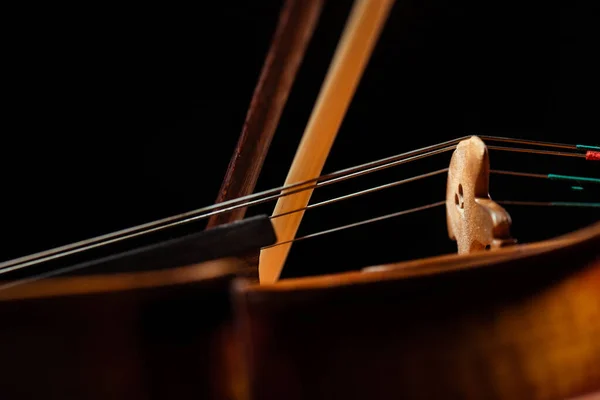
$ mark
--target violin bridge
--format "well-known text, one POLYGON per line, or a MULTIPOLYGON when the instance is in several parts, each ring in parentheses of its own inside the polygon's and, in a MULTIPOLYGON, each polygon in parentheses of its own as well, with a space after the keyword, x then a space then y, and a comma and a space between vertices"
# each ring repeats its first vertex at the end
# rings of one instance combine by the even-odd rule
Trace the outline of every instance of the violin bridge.
POLYGON ((487 250, 492 250, 516 243, 515 239, 510 236, 511 217, 505 209, 491 199, 489 192, 489 186, 490 164, 488 150, 484 142, 477 135, 459 142, 452 156, 448 172, 446 199, 446 207, 447 225, 449 237, 457 242, 458 254, 464 254, 487 250))

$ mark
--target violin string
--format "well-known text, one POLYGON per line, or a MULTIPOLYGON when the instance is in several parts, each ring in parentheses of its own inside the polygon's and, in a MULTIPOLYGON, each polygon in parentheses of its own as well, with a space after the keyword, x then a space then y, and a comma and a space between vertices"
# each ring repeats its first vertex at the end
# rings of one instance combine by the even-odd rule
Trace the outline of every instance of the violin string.
MULTIPOLYGON (((369 219, 325 230, 310 234, 287 241, 273 244, 262 248, 274 247, 292 242, 295 242, 336 232, 389 219, 396 217, 430 209, 447 204, 445 200, 437 202, 369 219)), ((28 278, 17 280, 0 285, 0 291, 36 281, 83 269, 96 264, 97 259, 72 266, 60 268, 60 269, 45 272, 28 278)), ((555 202, 510 201, 497 201, 497 203, 507 205, 546 206, 588 207, 600 207, 600 203, 555 202)), ((431 174, 445 172, 445 170, 436 171, 431 174)), ((108 259, 115 256, 105 257, 108 259)))
POLYGON ((576 149, 588 151, 590 150, 593 151, 600 151, 600 146, 583 145, 579 144, 580 145, 576 145, 576 149))
MULTIPOLYGON (((382 159, 321 176, 311 180, 273 189, 268 190, 236 199, 191 211, 185 213, 125 229, 78 242, 0 263, 0 269, 9 268, 20 263, 19 268, 75 253, 173 227, 179 225, 207 218, 213 215, 231 211, 236 209, 260 204, 302 191, 331 184, 409 162, 414 161, 453 150, 456 144, 470 136, 466 136, 382 159)), ((493 146, 487 148, 498 150, 526 152, 566 156, 586 157, 582 154, 493 146)), ((542 146, 562 147, 571 145, 486 136, 488 140, 523 143, 542 146)))
MULTIPOLYGON (((411 157, 397 159, 384 164, 376 164, 376 161, 372 167, 358 170, 343 175, 333 174, 329 174, 330 178, 318 182, 313 185, 304 187, 287 192, 281 193, 252 201, 239 205, 234 206, 220 211, 218 212, 228 212, 240 207, 244 207, 256 205, 275 200, 279 198, 314 188, 318 188, 341 182, 346 180, 382 170, 392 167, 415 161, 446 152, 452 151, 455 147, 453 146, 448 146, 425 153, 415 155, 411 157)), ((200 216, 203 218, 211 216, 209 214, 200 216)))
POLYGON ((444 205, 447 202, 444 200, 414 208, 392 213, 386 215, 365 220, 345 225, 330 229, 325 230, 299 237, 289 240, 276 243, 275 244, 263 247, 263 249, 279 246, 285 244, 299 241, 319 236, 352 228, 385 220, 392 218, 417 212, 437 207, 444 205))
POLYGON ((495 170, 490 170, 490 174, 491 173, 502 175, 507 175, 524 177, 537 178, 547 178, 547 174, 532 173, 520 172, 513 171, 495 170))
MULTIPOLYGON (((156 232, 184 224, 204 219, 221 212, 228 212, 238 208, 258 205, 275 200, 282 196, 291 195, 308 189, 321 187, 391 167, 414 161, 453 150, 456 146, 448 146, 422 153, 420 149, 388 158, 392 160, 384 164, 380 160, 322 176, 321 181, 311 185, 280 193, 290 187, 299 187, 302 183, 256 193, 239 199, 253 199, 242 203, 221 209, 217 206, 229 203, 235 203, 235 201, 230 201, 181 214, 145 224, 140 225, 57 248, 0 263, 0 270, 8 272, 80 252, 85 251, 124 240, 141 236, 149 233, 156 232), (367 166, 371 168, 358 168, 367 166), (416 154, 411 157, 406 156, 416 154)), ((435 145, 428 148, 439 147, 435 145)))
MULTIPOLYGON (((432 172, 419 175, 409 178, 385 184, 371 188, 351 193, 351 194, 341 196, 316 203, 311 204, 305 207, 274 215, 269 218, 272 219, 299 212, 312 209, 326 205, 353 198, 394 187, 407 183, 412 182, 447 172, 449 168, 444 168, 432 172)), ((550 179, 561 179, 579 181, 581 180, 596 183, 600 183, 600 179, 594 178, 567 176, 548 174, 540 174, 511 171, 497 170, 489 170, 492 173, 528 177, 550 179)))
POLYGON ((517 176, 535 178, 554 180, 563 181, 568 181, 582 183, 582 182, 600 184, 600 178, 584 177, 565 175, 553 174, 549 174, 531 173, 511 171, 499 170, 490 170, 490 172, 495 174, 517 176))
POLYGON ((476 135, 485 141, 492 141, 509 143, 516 144, 521 144, 537 146, 544 147, 559 148, 573 150, 582 150, 586 149, 591 146, 569 144, 552 142, 538 141, 532 140, 511 138, 494 136, 480 135, 476 135))
POLYGON ((586 202, 564 202, 560 201, 554 202, 527 201, 511 201, 505 200, 503 201, 496 201, 496 203, 503 205, 512 205, 535 206, 560 207, 570 207, 593 208, 600 208, 600 203, 586 202))
POLYGON ((531 149, 523 148, 507 147, 490 145, 486 147, 491 150, 495 150, 524 153, 535 154, 549 155, 558 156, 569 157, 586 158, 586 154, 582 153, 561 152, 557 151, 545 150, 531 149))
MULTIPOLYGON (((351 228, 385 220, 399 216, 437 207, 446 204, 445 200, 414 208, 393 213, 341 226, 302 236, 291 240, 279 242, 262 248, 264 249, 298 241, 316 237, 331 233, 342 231, 351 228)), ((572 202, 545 202, 523 201, 495 201, 496 203, 506 205, 544 206, 576 207, 587 208, 600 208, 600 203, 572 202)), ((294 211, 295 213, 302 210, 294 211)))
MULTIPOLYGON (((323 231, 297 238, 290 241, 277 243, 273 245, 264 247, 265 248, 281 245, 289 242, 293 242, 315 237, 354 227, 379 221, 428 209, 440 206, 446 203, 444 200, 431 204, 397 212, 383 216, 323 231)), ((72 266, 64 267, 59 269, 38 274, 34 276, 18 280, 16 280, 0 285, 0 291, 15 287, 21 285, 75 271, 84 269, 97 263, 97 259, 91 261, 85 262, 72 266)), ((119 255, 113 255, 105 258, 106 260, 117 257, 119 255)))
MULTIPOLYGON (((28 277, 11 281, 7 281, 6 283, 0 285, 0 291, 8 289, 17 286, 48 278, 65 274, 85 269, 99 264, 103 262, 106 262, 117 259, 123 255, 121 254, 113 254, 100 258, 82 262, 77 264, 59 268, 54 270, 47 271, 28 277)), ((0 269, 0 274, 7 273, 0 269)))
POLYGON ((278 218, 287 215, 307 210, 334 203, 344 200, 368 194, 397 186, 429 177, 438 175, 447 172, 448 168, 442 169, 412 177, 407 179, 400 180, 390 183, 359 191, 346 195, 341 196, 316 203, 310 204, 308 206, 282 213, 271 216, 270 219, 278 218))

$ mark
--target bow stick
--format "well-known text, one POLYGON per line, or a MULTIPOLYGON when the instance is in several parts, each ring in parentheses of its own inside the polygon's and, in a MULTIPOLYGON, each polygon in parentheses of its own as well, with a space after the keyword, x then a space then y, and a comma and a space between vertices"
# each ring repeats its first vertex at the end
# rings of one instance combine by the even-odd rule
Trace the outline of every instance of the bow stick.
MULTIPOLYGON (((322 87, 285 182, 285 186, 317 178, 320 174, 348 107, 385 22, 394 2, 393 0, 356 0, 322 87)), ((274 220, 273 224, 279 241, 288 243, 261 250, 259 261, 259 278, 261 283, 271 283, 278 280, 282 269, 292 244, 289 240, 294 239, 304 213, 296 212, 274 220)), ((306 207, 312 194, 311 189, 278 199, 273 215, 277 215, 306 207)))
MULTIPOLYGON (((282 9, 272 43, 264 64, 250 104, 242 131, 215 203, 220 203, 251 194, 254 189, 268 150, 298 70, 322 9, 323 0, 287 0, 282 9)), ((240 208, 231 212, 213 215, 208 222, 207 228, 241 219, 245 216, 246 208, 240 208)))

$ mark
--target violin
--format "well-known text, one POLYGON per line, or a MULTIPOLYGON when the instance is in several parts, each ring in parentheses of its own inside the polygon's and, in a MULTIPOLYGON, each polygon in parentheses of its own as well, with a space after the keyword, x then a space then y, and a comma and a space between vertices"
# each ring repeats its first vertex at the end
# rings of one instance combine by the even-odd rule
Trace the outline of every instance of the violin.
MULTIPOLYGON (((243 131, 215 205, 1 264, 4 278, 0 291, 0 313, 4 322, 2 352, 8 362, 0 382, 0 391, 9 398, 178 398, 386 398, 403 397, 450 398, 569 398, 600 390, 600 341, 599 256, 600 226, 597 222, 561 236, 522 245, 513 234, 510 206, 534 206, 533 202, 492 201, 489 175, 536 174, 495 169, 488 152, 538 154, 593 164, 598 158, 597 146, 546 142, 481 135, 463 137, 327 174, 320 173, 365 66, 394 2, 388 1, 356 1, 284 186, 252 194, 294 76, 320 12, 322 2, 287 1, 243 131), (445 209, 447 235, 455 241, 457 253, 400 262, 364 264, 359 270, 280 279, 287 259, 295 243, 422 211, 445 209), (446 197, 433 203, 302 236, 297 235, 304 212, 363 195, 433 177, 445 177, 446 197), (320 202, 310 202, 313 190, 440 154, 452 154, 447 167, 320 202), (272 215, 243 218, 247 207, 278 200, 272 215), (206 231, 172 234, 174 228, 210 218, 206 231), (148 246, 134 242, 160 231, 171 232, 148 246), (94 249, 113 246, 110 256, 95 257, 94 249), (261 99, 270 99, 268 106, 257 107, 261 99), (257 277, 247 277, 249 268, 257 277)), ((547 174, 530 178, 565 181, 587 190, 599 181, 588 172, 588 176, 547 174)), ((550 205, 595 210, 598 202, 555 202, 550 205)))

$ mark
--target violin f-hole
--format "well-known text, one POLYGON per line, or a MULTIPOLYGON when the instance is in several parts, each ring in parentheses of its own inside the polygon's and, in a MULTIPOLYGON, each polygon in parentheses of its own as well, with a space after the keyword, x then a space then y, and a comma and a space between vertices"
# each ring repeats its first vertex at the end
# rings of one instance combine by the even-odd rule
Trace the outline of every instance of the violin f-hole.
POLYGON ((458 253, 462 254, 495 249, 516 243, 510 234, 511 217, 505 209, 492 200, 489 194, 489 184, 490 164, 487 146, 479 137, 474 136, 468 139, 459 142, 452 156, 448 172, 446 203, 447 226, 449 237, 457 242, 458 253))

